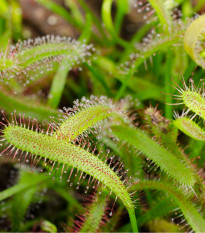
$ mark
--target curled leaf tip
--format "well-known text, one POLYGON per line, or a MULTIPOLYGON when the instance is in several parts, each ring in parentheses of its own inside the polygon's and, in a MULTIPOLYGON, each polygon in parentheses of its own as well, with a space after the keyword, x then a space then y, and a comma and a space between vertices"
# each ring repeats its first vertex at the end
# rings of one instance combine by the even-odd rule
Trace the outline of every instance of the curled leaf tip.
POLYGON ((205 14, 201 16, 200 16, 191 23, 187 30, 185 34, 184 41, 184 46, 186 51, 197 64, 203 68, 205 68, 205 58, 204 54, 205 48, 204 44, 205 38, 205 14))

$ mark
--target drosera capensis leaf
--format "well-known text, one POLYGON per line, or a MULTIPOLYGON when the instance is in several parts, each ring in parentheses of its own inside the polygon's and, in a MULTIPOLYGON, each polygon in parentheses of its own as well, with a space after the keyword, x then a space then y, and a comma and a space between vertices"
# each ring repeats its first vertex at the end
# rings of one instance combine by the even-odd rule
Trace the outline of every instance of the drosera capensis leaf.
POLYGON ((70 62, 70 60, 77 61, 82 58, 86 55, 91 55, 85 50, 92 48, 92 44, 91 46, 87 46, 73 39, 64 37, 57 36, 57 37, 47 35, 47 36, 41 38, 37 38, 34 40, 31 39, 17 44, 17 49, 16 56, 20 61, 20 62, 19 66, 23 68, 27 67, 37 62, 57 56, 58 56, 60 60, 64 58, 67 58, 70 62), (26 60, 24 59, 27 58, 26 60))
MULTIPOLYGON (((155 136, 155 140, 159 142, 164 147, 168 150, 177 158, 187 164, 194 175, 197 183, 199 177, 197 172, 191 164, 190 160, 181 148, 177 144, 178 129, 175 124, 176 121, 171 121, 164 118, 156 108, 154 108, 150 107, 145 110, 145 115, 144 117, 147 130, 149 130, 150 134, 155 136)), ((204 190, 203 186, 200 185, 201 190, 204 190)))
POLYGON ((96 232, 100 231, 100 227, 102 224, 102 220, 104 215, 105 215, 107 203, 107 194, 102 192, 104 191, 100 189, 94 195, 91 202, 87 208, 85 216, 85 219, 82 225, 82 226, 78 232, 96 232))
POLYGON ((198 212, 195 207, 178 188, 175 187, 170 184, 167 184, 163 182, 157 181, 140 181, 140 182, 133 185, 130 189, 132 191, 140 190, 153 189, 159 190, 164 192, 171 196, 176 203, 180 208, 185 218, 189 224, 195 232, 204 232, 205 226, 205 221, 202 217, 198 212))
POLYGON ((179 117, 178 119, 174 120, 173 124, 185 134, 194 139, 200 141, 205 141, 205 131, 196 123, 189 118, 187 117, 179 117))
POLYGON ((197 115, 201 117, 205 120, 205 100, 204 98, 199 92, 190 90, 186 90, 182 93, 182 97, 183 102, 188 109, 192 111, 197 115))
MULTIPOLYGON (((35 132, 34 131, 18 126, 10 125, 3 130, 4 134, 4 138, 12 145, 13 145, 18 149, 47 158, 53 160, 57 160, 62 163, 75 167, 91 175, 101 181, 108 186, 113 190, 117 189, 115 188, 115 182, 119 184, 119 188, 123 185, 119 182, 120 180, 114 172, 112 173, 108 166, 85 150, 70 143, 63 142, 53 137, 35 132), (103 176, 108 173, 110 177, 103 176)), ((131 201, 125 197, 125 202, 127 207, 131 206, 131 201)))
POLYGON ((115 125, 116 126, 111 126, 112 131, 114 135, 118 137, 118 138, 127 142, 134 146, 142 152, 150 159, 154 161, 158 166, 174 179, 182 184, 189 186, 193 186, 195 182, 195 177, 192 173, 192 172, 188 166, 188 165, 183 164, 183 162, 176 158, 171 152, 167 150, 148 136, 146 134, 143 130, 136 128, 130 127, 126 125, 122 126, 118 125, 119 126, 115 125))
POLYGON ((173 22, 173 27, 176 29, 170 34, 168 34, 164 32, 160 34, 156 33, 153 29, 147 36, 144 40, 143 42, 139 43, 136 44, 136 52, 131 53, 130 56, 130 60, 121 65, 125 67, 125 71, 127 67, 135 71, 136 70, 137 70, 144 62, 146 67, 146 65, 145 61, 149 58, 156 55, 157 52, 165 51, 168 47, 171 48, 177 46, 179 46, 183 44, 183 40, 182 39, 186 30, 187 26, 187 23, 183 23, 179 20, 178 22, 177 20, 173 22))
MULTIPOLYGON (((56 161, 59 164, 63 164, 62 175, 63 173, 64 166, 68 166, 76 169, 82 172, 81 177, 84 172, 100 182, 116 195, 116 197, 120 199, 126 207, 129 213, 132 226, 134 232, 137 232, 137 226, 134 209, 134 206, 130 196, 124 183, 121 179, 123 178, 126 172, 117 175, 108 165, 96 156, 93 156, 93 154, 77 145, 59 139, 50 135, 48 131, 44 134, 42 132, 39 128, 39 126, 36 126, 36 131, 30 130, 29 127, 25 127, 25 124, 21 125, 21 119, 19 124, 13 123, 9 123, 7 126, 2 123, 5 127, 2 131, 3 142, 4 140, 10 145, 1 152, 3 153, 7 152, 10 156, 12 152, 14 157, 18 157, 18 152, 24 152, 26 153, 24 161, 31 161, 31 166, 35 165, 36 161, 40 162, 39 158, 44 158, 44 163, 48 163, 48 160, 53 163, 52 170, 55 165, 56 161), (11 146, 13 148, 9 153, 8 150, 11 146)), ((32 129, 36 121, 32 122, 32 129)), ((70 181, 68 178, 68 182, 70 181)))
POLYGON ((74 101, 74 105, 73 108, 67 108, 69 109, 64 108, 64 112, 62 112, 62 116, 60 119, 60 127, 57 126, 57 130, 55 134, 57 138, 64 139, 68 141, 72 141, 80 135, 85 132, 89 130, 89 128, 95 127, 95 132, 99 130, 101 131, 100 126, 106 125, 106 121, 108 117, 112 117, 116 120, 127 121, 129 120, 125 113, 129 105, 128 100, 122 100, 118 103, 115 103, 110 99, 104 96, 99 97, 91 96, 90 99, 82 98, 80 102, 79 100, 74 101))
POLYGON ((110 115, 109 108, 104 106, 98 105, 99 106, 94 106, 84 110, 85 111, 80 112, 74 116, 63 122, 56 134, 57 134, 57 137, 61 137, 61 139, 64 138, 70 141, 74 140, 76 137, 84 132, 90 127, 95 124, 99 121, 101 121, 105 119, 110 115), (76 129, 77 127, 78 131, 72 129, 76 129))
MULTIPOLYGON (((183 77, 179 79, 182 81, 182 87, 174 80, 172 78, 172 80, 175 85, 176 86, 172 86, 178 91, 178 94, 172 96, 181 101, 179 104, 184 104, 188 109, 187 111, 183 111, 182 116, 187 116, 190 110, 191 111, 195 113, 191 118, 192 119, 196 116, 198 115, 200 117, 204 120, 205 120, 205 97, 204 99, 205 94, 204 87, 204 83, 203 79, 201 80, 200 81, 199 86, 196 86, 193 79, 191 78, 189 81, 189 85, 187 85, 183 77)), ((175 113, 176 117, 178 117, 178 113, 175 113)))
POLYGON ((42 72, 39 69, 43 63, 43 67, 47 66, 49 70, 52 69, 53 62, 59 62, 67 60, 70 65, 78 64, 84 61, 84 59, 89 60, 88 57, 90 57, 92 53, 93 46, 84 44, 69 37, 64 37, 49 35, 43 37, 34 39, 29 39, 25 41, 21 41, 17 43, 15 47, 12 47, 0 55, 0 76, 1 80, 5 80, 9 81, 10 79, 19 77, 23 80, 22 76, 28 78, 26 74, 34 67, 38 72, 42 72))
POLYGON ((190 25, 187 30, 185 34, 184 41, 184 46, 186 51, 191 57, 195 62, 203 68, 205 68, 205 58, 203 55, 203 54, 205 50, 204 44, 205 38, 205 14, 204 14, 195 19, 190 25))

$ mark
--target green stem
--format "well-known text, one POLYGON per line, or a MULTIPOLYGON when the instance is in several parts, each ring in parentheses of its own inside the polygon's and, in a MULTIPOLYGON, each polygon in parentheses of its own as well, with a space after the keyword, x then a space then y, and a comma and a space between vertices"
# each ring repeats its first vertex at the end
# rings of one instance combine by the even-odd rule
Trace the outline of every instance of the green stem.
POLYGON ((138 233, 138 229, 137 222, 134 209, 129 209, 128 211, 130 219, 130 220, 132 227, 134 233, 138 233))

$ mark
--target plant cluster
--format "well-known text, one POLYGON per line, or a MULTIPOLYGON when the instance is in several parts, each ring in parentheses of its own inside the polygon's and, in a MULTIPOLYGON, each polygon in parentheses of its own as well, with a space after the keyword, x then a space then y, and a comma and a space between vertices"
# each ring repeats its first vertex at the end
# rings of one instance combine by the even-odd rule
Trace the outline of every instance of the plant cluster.
MULTIPOLYGON (((65 0, 65 8, 50 0, 34 0, 40 5, 61 16, 79 31, 79 39, 74 39, 61 36, 47 35, 34 39, 18 41, 22 34, 21 13, 15 15, 16 9, 20 9, 17 2, 12 0, 10 4, 4 1, 0 4, 0 21, 5 28, 0 32, 2 36, 0 59, 0 107, 1 111, 0 132, 0 170, 7 165, 13 174, 12 185, 2 188, 0 195, 1 206, 0 219, 0 229, 4 231, 36 231, 55 232, 59 231, 76 232, 140 232, 144 231, 157 232, 205 232, 205 167, 204 149, 205 133, 204 129, 205 111, 204 69, 205 65, 205 15, 195 14, 203 7, 203 0, 198 2, 195 7, 186 1, 178 0, 121 1, 103 0, 101 8, 101 20, 84 0, 73 1, 65 0), (140 29, 132 33, 132 37, 129 41, 123 38, 123 21, 132 10, 145 20, 140 29), (52 203, 54 199, 60 209, 51 215, 43 212, 43 204, 55 209, 52 203), (19 42, 14 45, 9 42, 10 38, 19 42), (36 205, 40 210, 38 214, 35 210, 36 205)), ((0 171, 2 181, 6 179, 0 171)))

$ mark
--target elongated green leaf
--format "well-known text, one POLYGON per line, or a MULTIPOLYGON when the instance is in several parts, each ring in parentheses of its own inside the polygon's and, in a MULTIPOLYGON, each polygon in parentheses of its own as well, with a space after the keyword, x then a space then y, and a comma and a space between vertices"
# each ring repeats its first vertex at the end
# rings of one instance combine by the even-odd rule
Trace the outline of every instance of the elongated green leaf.
POLYGON ((103 215, 105 214, 106 206, 107 194, 103 193, 102 194, 100 190, 98 193, 96 193, 91 204, 90 205, 87 209, 87 212, 85 221, 79 232, 97 232, 99 229, 103 215))
POLYGON ((190 203, 184 195, 175 187, 169 184, 166 184, 162 182, 152 181, 142 181, 132 186, 131 189, 133 191, 135 190, 152 189, 160 190, 169 194, 174 200, 180 208, 184 216, 195 232, 203 232, 205 228, 205 221, 202 217, 198 212, 192 203, 190 203))
POLYGON ((174 121, 175 126, 179 129, 184 133, 190 137, 191 137, 196 140, 203 141, 205 141, 205 131, 199 127, 200 126, 193 121, 187 117, 180 117, 174 121))
POLYGON ((63 140, 59 140, 55 137, 40 133, 18 126, 10 124, 9 126, 4 129, 4 138, 12 145, 17 149, 36 155, 38 155, 47 159, 70 166, 88 174, 98 180, 110 189, 115 195, 121 199, 124 204, 129 212, 130 218, 134 231, 137 231, 136 219, 135 216, 133 203, 126 188, 123 183, 114 171, 107 165, 97 157, 85 150, 77 146, 67 142, 63 140))
POLYGON ((192 186, 195 182, 195 178, 190 169, 185 165, 170 152, 161 146, 156 142, 150 138, 141 130, 136 128, 136 129, 126 126, 112 126, 111 128, 114 134, 121 139, 126 141, 134 146, 142 152, 150 159, 152 160, 159 166, 172 177, 176 179, 177 181, 182 183, 186 185, 192 186))

